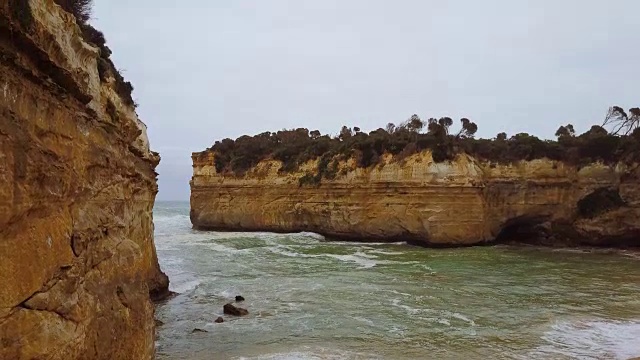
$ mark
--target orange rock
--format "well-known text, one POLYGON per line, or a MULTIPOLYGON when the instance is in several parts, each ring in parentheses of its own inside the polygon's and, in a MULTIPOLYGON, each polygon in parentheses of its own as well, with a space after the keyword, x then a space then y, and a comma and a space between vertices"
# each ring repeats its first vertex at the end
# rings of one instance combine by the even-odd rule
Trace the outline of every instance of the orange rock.
POLYGON ((0 285, 0 359, 152 359, 154 354, 154 320, 150 293, 159 296, 167 291, 168 280, 159 268, 153 241, 152 209, 157 191, 155 168, 160 156, 150 151, 144 124, 137 118, 134 108, 125 104, 114 89, 113 79, 101 81, 98 71, 99 49, 84 41, 73 17, 49 0, 32 0, 28 2, 4 2, 0 7, 0 285), (11 7, 20 3, 30 3, 32 19, 29 30, 20 23, 11 7))

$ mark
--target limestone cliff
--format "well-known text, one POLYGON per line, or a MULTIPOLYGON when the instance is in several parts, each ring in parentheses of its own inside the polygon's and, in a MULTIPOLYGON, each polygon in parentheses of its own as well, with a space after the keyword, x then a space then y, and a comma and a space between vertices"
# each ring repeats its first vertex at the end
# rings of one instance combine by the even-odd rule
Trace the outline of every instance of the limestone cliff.
POLYGON ((150 298, 166 291, 169 279, 159 270, 153 240, 152 208, 157 190, 155 168, 160 160, 158 154, 150 151, 144 124, 139 120, 132 105, 118 94, 116 77, 113 72, 99 71, 100 49, 84 39, 73 16, 65 12, 51 0, 10 0, 0 3, 0 359, 151 359, 154 353, 154 331, 153 308, 150 298))
POLYGON ((241 177, 217 173, 214 164, 214 152, 193 153, 193 177, 191 183, 191 220, 195 228, 250 231, 257 230, 284 232, 309 231, 344 239, 386 241, 404 240, 428 246, 461 246, 497 241, 517 240, 556 245, 586 244, 607 246, 640 245, 640 173, 637 168, 621 165, 611 166, 595 163, 581 168, 545 159, 519 162, 507 165, 480 161, 464 154, 458 155, 454 161, 435 163, 429 151, 415 154, 401 161, 395 161, 387 154, 381 163, 371 168, 357 168, 352 161, 342 162, 337 177, 331 180, 323 179, 318 186, 299 185, 298 179, 307 171, 315 169, 317 161, 307 163, 294 173, 281 173, 279 161, 263 161, 241 177))

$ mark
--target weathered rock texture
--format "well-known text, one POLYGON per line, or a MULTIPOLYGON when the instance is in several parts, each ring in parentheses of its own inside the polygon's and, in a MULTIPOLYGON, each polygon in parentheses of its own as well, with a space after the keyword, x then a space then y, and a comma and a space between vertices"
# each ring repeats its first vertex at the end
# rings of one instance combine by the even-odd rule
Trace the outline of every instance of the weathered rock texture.
POLYGON ((99 50, 83 40, 73 17, 49 0, 11 0, 0 2, 0 359, 151 359, 154 353, 154 320, 150 293, 155 296, 165 292, 169 281, 159 268, 153 242, 152 208, 157 190, 155 169, 160 157, 149 150, 145 127, 138 119, 135 111, 116 94, 113 74, 104 74, 102 82, 98 70, 99 50))
POLYGON ((580 168, 545 159, 502 165, 479 161, 467 155, 460 155, 452 162, 434 163, 429 152, 418 153, 398 163, 385 155, 383 163, 369 169, 355 168, 353 161, 342 163, 337 177, 332 180, 323 180, 319 186, 299 186, 298 179, 307 171, 314 171, 315 162, 306 163, 297 173, 279 173, 280 163, 276 161, 264 161, 241 177, 218 174, 213 166, 214 152, 193 153, 194 173, 191 183, 191 220, 195 228, 204 229, 289 232, 309 231, 344 239, 386 241, 404 240, 428 246, 461 246, 497 241, 512 240, 561 245, 589 244, 607 246, 640 245, 640 173, 637 168, 622 165, 610 166, 595 164, 580 168), (594 192, 601 192, 608 188, 618 201, 606 201, 591 195, 578 206, 579 201, 594 192))

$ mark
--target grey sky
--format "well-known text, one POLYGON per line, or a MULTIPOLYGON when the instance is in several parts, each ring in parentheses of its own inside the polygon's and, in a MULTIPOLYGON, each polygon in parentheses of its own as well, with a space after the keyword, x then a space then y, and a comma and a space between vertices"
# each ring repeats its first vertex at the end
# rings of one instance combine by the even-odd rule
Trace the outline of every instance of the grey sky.
POLYGON ((301 126, 335 134, 342 125, 357 126, 369 131, 391 122, 399 123, 415 112, 423 118, 449 115, 455 119, 466 116, 478 123, 480 137, 492 137, 499 132, 526 132, 550 138, 560 124, 572 123, 580 133, 594 123, 600 123, 609 105, 618 104, 626 108, 640 105, 636 82, 640 75, 640 34, 636 15, 640 13, 640 1, 561 0, 445 1, 399 0, 233 0, 221 1, 199 0, 95 0, 93 23, 105 33, 117 66, 123 69, 125 77, 134 83, 134 97, 139 103, 139 115, 148 126, 152 148, 161 153, 159 200, 188 200, 191 171, 190 152, 203 150, 219 139, 301 126))

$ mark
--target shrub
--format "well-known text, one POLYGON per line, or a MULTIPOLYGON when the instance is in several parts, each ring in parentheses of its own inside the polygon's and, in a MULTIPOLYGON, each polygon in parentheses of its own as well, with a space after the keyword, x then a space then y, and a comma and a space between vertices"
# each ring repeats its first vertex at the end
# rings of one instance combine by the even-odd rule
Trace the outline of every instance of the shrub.
POLYGON ((78 24, 86 24, 90 18, 92 10, 93 2, 92 0, 56 0, 54 1, 66 11, 74 15, 78 24))
POLYGON ((291 172, 297 170, 300 165, 312 159, 318 159, 317 174, 307 174, 300 179, 300 185, 317 185, 324 179, 333 179, 337 174, 338 161, 354 157, 357 167, 365 168, 377 165, 384 153, 391 154, 397 162, 419 151, 431 150, 435 162, 452 161, 458 153, 465 153, 494 163, 511 163, 516 161, 546 158, 579 166, 583 164, 598 161, 610 164, 619 161, 640 161, 640 129, 629 135, 618 136, 610 134, 600 126, 595 126, 578 137, 570 124, 559 129, 557 141, 543 140, 526 133, 520 133, 509 137, 504 133, 498 134, 495 139, 474 139, 477 126, 466 118, 461 120, 462 128, 453 135, 449 134, 453 121, 447 117, 428 120, 428 133, 422 133, 419 117, 413 116, 401 125, 387 124, 387 130, 380 128, 367 134, 344 126, 338 136, 333 137, 303 128, 262 133, 255 136, 243 136, 235 140, 227 139, 215 143, 209 150, 215 153, 215 167, 220 172, 242 173, 266 158, 276 159, 282 162, 281 172, 291 172))

